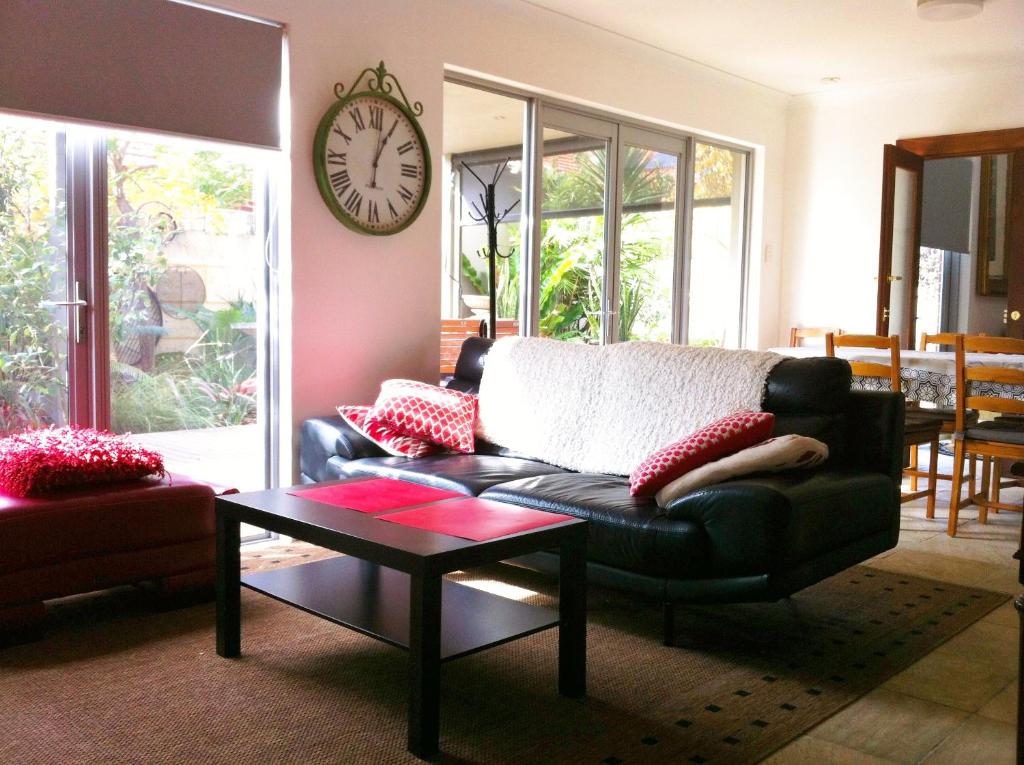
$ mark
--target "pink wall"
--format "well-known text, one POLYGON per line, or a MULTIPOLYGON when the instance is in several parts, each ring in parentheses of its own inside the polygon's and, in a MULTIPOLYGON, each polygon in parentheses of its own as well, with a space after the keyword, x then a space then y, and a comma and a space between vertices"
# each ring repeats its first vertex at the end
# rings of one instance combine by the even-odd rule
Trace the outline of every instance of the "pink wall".
POLYGON ((755 308, 752 324, 754 343, 774 334, 779 271, 774 263, 762 264, 760 244, 778 240, 786 98, 775 92, 597 30, 515 0, 229 0, 222 5, 286 23, 290 50, 291 211, 282 222, 291 262, 281 275, 290 282, 291 312, 290 348, 284 348, 291 377, 283 382, 291 422, 332 411, 335 404, 371 402, 383 377, 401 376, 430 380, 437 378, 441 271, 441 202, 437 177, 421 217, 408 229, 392 237, 364 237, 341 226, 322 203, 315 184, 310 159, 313 136, 320 117, 333 100, 332 87, 338 79, 349 85, 362 69, 383 59, 403 84, 410 98, 424 102, 422 125, 439 170, 442 128, 442 85, 445 66, 464 68, 544 91, 757 145, 768 206, 756 208, 752 286, 755 308))

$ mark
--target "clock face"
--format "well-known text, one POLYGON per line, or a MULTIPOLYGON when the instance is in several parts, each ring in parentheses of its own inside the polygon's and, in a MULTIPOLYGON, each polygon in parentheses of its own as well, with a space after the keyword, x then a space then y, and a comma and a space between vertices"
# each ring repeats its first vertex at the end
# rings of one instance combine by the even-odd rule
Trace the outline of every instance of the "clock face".
POLYGON ((387 97, 366 94, 347 99, 327 112, 318 132, 314 156, 321 193, 334 214, 346 225, 364 233, 387 234, 403 229, 413 221, 419 212, 429 189, 430 175, 429 157, 418 125, 398 103, 387 97))

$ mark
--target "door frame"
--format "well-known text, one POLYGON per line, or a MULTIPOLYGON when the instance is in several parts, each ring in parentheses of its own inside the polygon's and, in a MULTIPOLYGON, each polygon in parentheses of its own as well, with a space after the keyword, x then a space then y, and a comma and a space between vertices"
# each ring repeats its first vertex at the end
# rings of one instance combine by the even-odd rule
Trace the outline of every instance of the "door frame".
MULTIPOLYGON (((1024 264, 1024 162, 1018 161, 1016 157, 1024 157, 1024 127, 900 139, 895 142, 895 148, 919 157, 922 162, 931 159, 978 156, 1009 153, 1015 155, 1013 193, 1010 202, 1007 233, 1010 250, 1017 253, 1024 264)), ((883 271, 882 252, 884 244, 880 248, 879 280, 876 331, 884 335, 882 321, 883 307, 888 307, 888 283, 883 283, 883 274, 888 275, 888 270, 883 271)), ((1024 312, 1024 278, 1008 280, 1007 310, 1024 312)), ((1007 323, 1007 331, 1010 336, 1024 337, 1024 321, 1018 321, 1016 325, 1007 323)), ((884 170, 883 179, 882 236, 885 237, 887 177, 884 170)), ((916 291, 916 274, 918 257, 914 257, 914 291, 916 291)), ((920 221, 921 199, 919 192, 917 200, 917 217, 920 221)), ((909 332, 907 339, 913 349, 913 332, 909 332)))
MULTIPOLYGON (((675 136, 624 125, 620 131, 617 164, 620 169, 624 167, 627 145, 676 157, 675 207, 673 213, 673 272, 670 296, 670 343, 685 343, 689 309, 688 292, 689 286, 693 204, 689 191, 692 187, 694 138, 686 136, 675 136)), ((618 245, 616 255, 608 275, 614 286, 613 304, 617 316, 621 291, 620 271, 621 257, 621 221, 624 210, 623 192, 624 188, 621 176, 615 188, 615 221, 618 245)), ((610 328, 614 343, 619 341, 618 332, 619 323, 616 319, 610 328)))

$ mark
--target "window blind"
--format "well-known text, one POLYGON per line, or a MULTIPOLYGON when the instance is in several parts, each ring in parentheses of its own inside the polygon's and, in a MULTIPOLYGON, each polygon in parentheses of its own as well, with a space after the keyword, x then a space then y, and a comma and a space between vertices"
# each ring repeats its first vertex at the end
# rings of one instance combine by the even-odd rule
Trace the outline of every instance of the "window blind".
POLYGON ((3 0, 0 4, 0 109, 201 137, 265 147, 280 147, 279 106, 282 64, 282 28, 276 25, 169 0, 3 0))

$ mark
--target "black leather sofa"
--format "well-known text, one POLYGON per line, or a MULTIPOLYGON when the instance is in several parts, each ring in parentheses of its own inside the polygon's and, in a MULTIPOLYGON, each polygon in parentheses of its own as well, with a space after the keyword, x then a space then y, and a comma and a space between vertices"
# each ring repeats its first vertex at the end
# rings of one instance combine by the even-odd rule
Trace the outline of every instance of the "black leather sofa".
MULTIPOLYGON (((652 498, 632 497, 625 477, 571 472, 479 442, 476 455, 443 454, 415 460, 388 456, 337 417, 314 418, 303 423, 299 462, 304 483, 358 476, 393 477, 544 510, 553 510, 589 520, 588 577, 594 583, 635 591, 665 604, 665 644, 672 644, 674 604, 767 601, 779 599, 895 546, 898 540, 904 409, 903 394, 850 390, 851 374, 846 360, 823 358, 784 359, 769 374, 763 408, 776 414, 775 434, 800 433, 827 442, 831 458, 817 470, 745 477, 697 490, 660 509, 652 498)), ((465 342, 450 387, 473 392, 479 385, 484 359, 491 341, 475 337, 465 342)), ((557 572, 556 555, 541 553, 508 562, 542 571, 557 572)))

